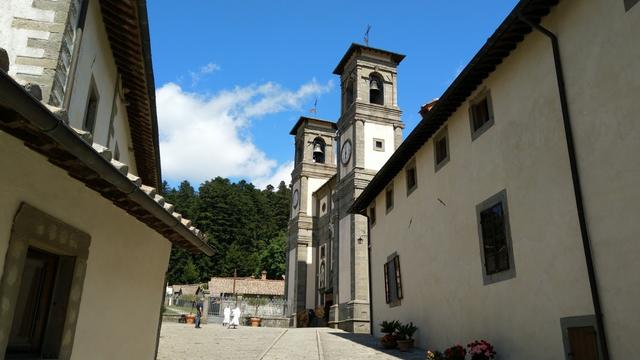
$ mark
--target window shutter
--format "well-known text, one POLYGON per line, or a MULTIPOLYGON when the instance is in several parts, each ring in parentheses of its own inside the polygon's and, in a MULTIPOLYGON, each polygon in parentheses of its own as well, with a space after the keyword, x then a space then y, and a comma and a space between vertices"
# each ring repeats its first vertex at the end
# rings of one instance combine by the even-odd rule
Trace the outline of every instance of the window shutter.
POLYGON ((384 273, 385 297, 387 305, 389 302, 390 304, 389 284, 388 273, 388 263, 385 263, 384 266, 384 273))
POLYGON ((395 256, 394 259, 396 282, 397 296, 398 300, 403 298, 402 286, 401 277, 400 267, 399 256, 395 256))

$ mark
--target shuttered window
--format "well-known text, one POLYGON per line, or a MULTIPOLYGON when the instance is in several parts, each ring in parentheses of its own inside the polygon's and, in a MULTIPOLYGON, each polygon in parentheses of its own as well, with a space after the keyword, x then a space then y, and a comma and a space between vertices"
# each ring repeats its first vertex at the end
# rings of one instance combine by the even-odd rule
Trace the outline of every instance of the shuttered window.
POLYGON ((387 304, 394 305, 399 305, 400 301, 403 297, 401 275, 399 257, 396 253, 388 258, 388 261, 384 265, 385 296, 387 304))
POLYGON ((515 271, 512 242, 510 233, 506 190, 502 190, 477 206, 478 224, 483 271, 483 279, 485 285, 515 277, 515 271))

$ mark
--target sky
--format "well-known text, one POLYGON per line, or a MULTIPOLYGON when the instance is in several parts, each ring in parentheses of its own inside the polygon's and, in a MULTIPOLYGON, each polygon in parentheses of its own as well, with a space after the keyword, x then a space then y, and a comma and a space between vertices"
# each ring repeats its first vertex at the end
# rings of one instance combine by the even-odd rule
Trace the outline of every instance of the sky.
POLYGON ((152 55, 155 79, 163 179, 173 186, 186 179, 196 188, 200 183, 218 176, 251 181, 258 187, 290 181, 294 149, 290 130, 301 115, 313 116, 337 122, 340 109, 339 77, 331 73, 352 42, 362 43, 366 29, 370 24, 369 45, 406 55, 398 70, 398 104, 402 111, 406 137, 420 120, 420 106, 441 95, 516 4, 516 0, 489 1, 467 0, 417 0, 395 1, 326 0, 320 1, 296 0, 183 0, 178 3, 164 0, 148 0, 152 55), (310 113, 317 98, 317 114, 310 113))

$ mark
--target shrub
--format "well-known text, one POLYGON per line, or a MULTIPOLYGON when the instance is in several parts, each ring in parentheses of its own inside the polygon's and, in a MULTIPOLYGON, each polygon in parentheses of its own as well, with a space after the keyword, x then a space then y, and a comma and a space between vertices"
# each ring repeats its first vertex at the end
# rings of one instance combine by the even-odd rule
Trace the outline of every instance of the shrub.
POLYGON ((400 322, 396 320, 392 321, 386 321, 386 320, 381 323, 380 324, 381 329, 381 333, 390 334, 396 332, 400 324, 400 322))

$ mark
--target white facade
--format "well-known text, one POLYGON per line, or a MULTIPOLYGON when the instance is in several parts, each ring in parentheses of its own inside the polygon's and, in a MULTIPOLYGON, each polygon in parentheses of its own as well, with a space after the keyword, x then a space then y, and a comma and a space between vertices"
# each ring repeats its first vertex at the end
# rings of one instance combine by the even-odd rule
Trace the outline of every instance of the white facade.
MULTIPOLYGON (((384 320, 411 321, 418 326, 417 341, 420 346, 439 349, 481 338, 495 345, 501 359, 564 359, 567 353, 563 324, 577 317, 593 318, 594 310, 577 213, 550 40, 536 31, 529 34, 446 121, 450 161, 435 171, 433 136, 414 155, 418 186, 411 193, 406 190, 406 171, 401 171, 387 184, 394 187, 394 207, 386 214, 384 191, 375 197, 376 221, 370 229, 373 317, 376 324, 384 320), (513 277, 484 285, 477 207, 480 203, 505 190, 512 250, 513 277), (469 102, 488 91, 493 109, 494 123, 475 139, 471 136, 469 102), (397 304, 386 304, 383 267, 393 253, 400 258, 403 297, 397 304)), ((635 335, 640 333, 640 264, 638 260, 640 226, 636 220, 640 211, 640 159, 640 128, 636 120, 640 105, 633 95, 640 89, 640 47, 634 45, 640 37, 640 9, 638 5, 625 12, 623 1, 562 1, 540 24, 558 34, 585 208, 611 359, 629 358, 640 351, 635 335)))

